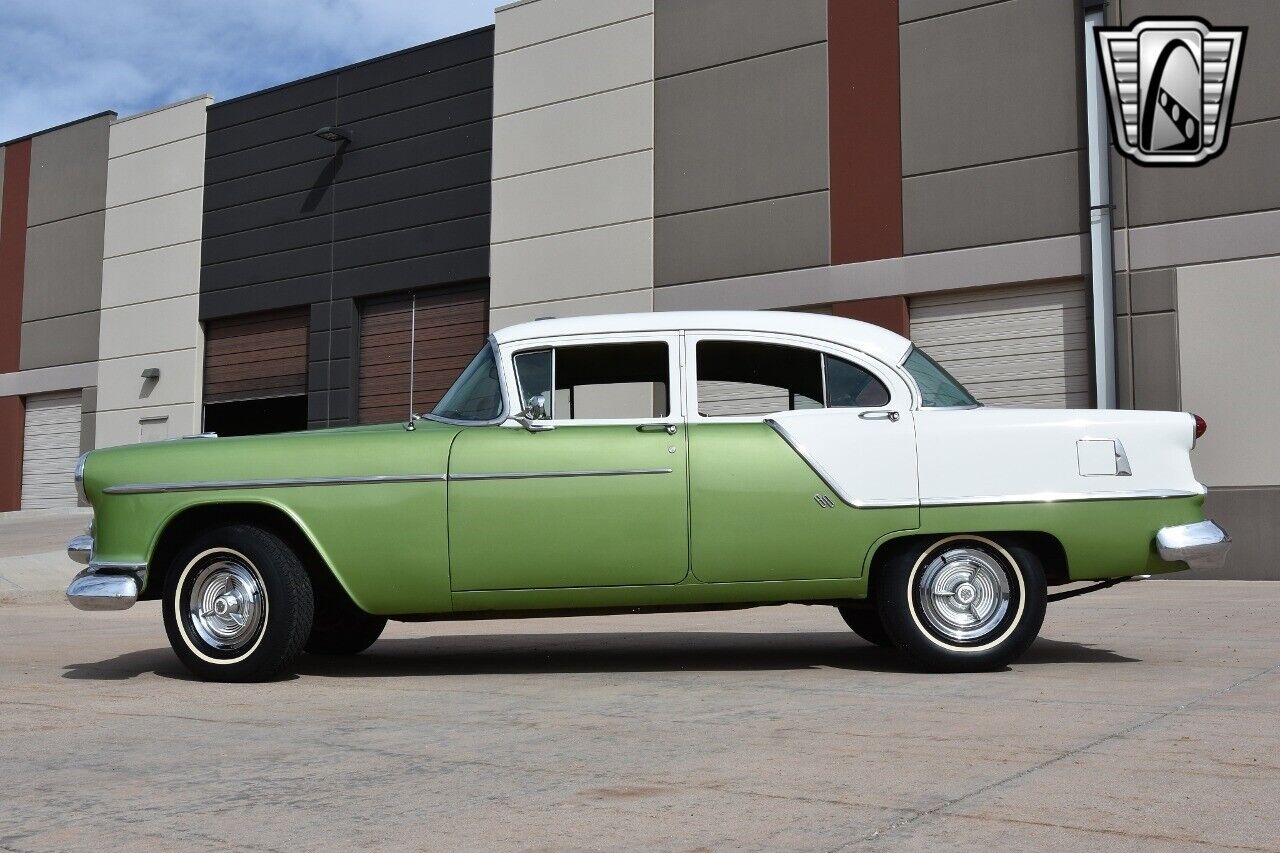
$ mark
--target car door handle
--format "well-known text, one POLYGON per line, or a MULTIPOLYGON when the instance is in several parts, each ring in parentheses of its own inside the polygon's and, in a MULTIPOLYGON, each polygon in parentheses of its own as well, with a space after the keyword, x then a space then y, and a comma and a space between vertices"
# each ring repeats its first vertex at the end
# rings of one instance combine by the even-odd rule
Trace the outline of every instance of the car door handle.
POLYGON ((642 432, 651 432, 664 431, 669 435, 675 435, 678 428, 676 424, 669 423, 667 424, 643 424, 636 427, 637 431, 642 432))
POLYGON ((893 422, 897 422, 900 417, 898 411, 886 410, 875 410, 873 411, 865 411, 860 413, 859 418, 867 420, 887 420, 893 422))

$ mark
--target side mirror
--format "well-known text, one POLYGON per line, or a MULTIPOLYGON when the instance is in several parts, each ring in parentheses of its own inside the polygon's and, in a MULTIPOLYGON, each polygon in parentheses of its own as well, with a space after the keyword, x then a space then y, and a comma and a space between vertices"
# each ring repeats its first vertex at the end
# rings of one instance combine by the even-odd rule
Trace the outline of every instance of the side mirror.
POLYGON ((546 396, 542 395, 533 395, 527 400, 525 408, 518 414, 514 416, 515 420, 528 431, 532 432, 553 430, 554 426, 544 422, 548 417, 546 396))

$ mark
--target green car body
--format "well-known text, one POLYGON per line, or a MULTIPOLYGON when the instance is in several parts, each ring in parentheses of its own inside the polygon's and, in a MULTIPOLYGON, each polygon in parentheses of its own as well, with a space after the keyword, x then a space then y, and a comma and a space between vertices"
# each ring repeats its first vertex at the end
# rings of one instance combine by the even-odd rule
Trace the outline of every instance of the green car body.
MULTIPOLYGON (((604 335, 572 323, 530 324, 496 336, 454 387, 464 389, 477 364, 489 371, 494 410, 473 418, 430 416, 393 424, 236 438, 201 437, 95 451, 82 458, 76 479, 95 516, 91 535, 72 542, 71 556, 89 564, 67 593, 81 609, 122 609, 137 600, 166 598, 166 619, 195 615, 218 624, 211 608, 238 608, 230 574, 203 592, 181 586, 199 556, 178 557, 205 533, 242 525, 268 532, 295 555, 316 589, 316 627, 322 620, 320 590, 339 590, 346 618, 373 620, 375 639, 384 618, 413 620, 750 606, 794 602, 836 604, 856 631, 875 640, 883 629, 859 622, 859 601, 888 597, 889 578, 945 570, 925 597, 897 602, 912 619, 924 599, 985 594, 1002 607, 1040 607, 1022 647, 1035 636, 1048 585, 1175 571, 1221 560, 1227 537, 1203 516, 1203 488, 1190 477, 1188 416, 1159 413, 1002 413, 953 403, 931 410, 924 389, 930 382, 972 404, 966 393, 931 361, 922 367, 906 339, 849 320, 668 314, 681 325, 649 319, 603 318, 604 335), (794 363, 821 364, 822 389, 791 392, 789 411, 773 416, 716 416, 703 411, 700 371, 757 369, 714 365, 700 341, 720 341, 733 354, 753 333, 794 363), (546 400, 524 388, 549 369, 591 371, 633 343, 638 361, 619 361, 631 382, 658 364, 670 396, 648 391, 653 418, 551 419, 546 400), (851 401, 827 380, 831 371, 882 392, 875 401, 851 401), (599 347, 572 369, 574 346, 599 347), (1002 488, 984 495, 977 479, 1002 488), (981 587, 978 566, 994 566, 981 587), (967 581, 953 569, 972 565, 967 581)), ((874 601, 896 643, 907 628, 892 628, 893 614, 874 601)), ((250 582, 240 593, 266 595, 250 582)), ((960 651, 986 649, 971 639, 960 651)))

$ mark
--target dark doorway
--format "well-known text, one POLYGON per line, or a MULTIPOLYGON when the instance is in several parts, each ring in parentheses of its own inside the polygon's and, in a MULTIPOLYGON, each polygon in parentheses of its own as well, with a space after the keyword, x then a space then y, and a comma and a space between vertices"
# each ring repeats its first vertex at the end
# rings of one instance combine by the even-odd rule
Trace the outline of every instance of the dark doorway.
POLYGON ((223 436, 238 436, 301 431, 307 429, 307 401, 305 396, 287 396, 265 399, 212 403, 205 406, 204 430, 223 436))

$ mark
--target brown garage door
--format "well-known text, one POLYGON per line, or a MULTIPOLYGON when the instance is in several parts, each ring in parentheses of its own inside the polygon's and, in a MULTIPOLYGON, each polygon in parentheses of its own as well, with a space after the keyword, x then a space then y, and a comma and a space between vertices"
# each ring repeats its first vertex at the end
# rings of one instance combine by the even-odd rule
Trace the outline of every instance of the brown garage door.
POLYGON ((406 420, 410 412, 430 411, 485 341, 488 331, 487 286, 482 284, 416 292, 371 300, 362 305, 359 384, 359 421, 363 424, 406 420))
POLYGON ((206 325, 204 400, 211 403, 302 395, 306 394, 308 326, 308 308, 302 307, 278 311, 210 321, 206 325))

